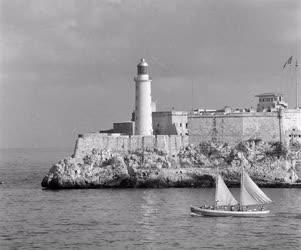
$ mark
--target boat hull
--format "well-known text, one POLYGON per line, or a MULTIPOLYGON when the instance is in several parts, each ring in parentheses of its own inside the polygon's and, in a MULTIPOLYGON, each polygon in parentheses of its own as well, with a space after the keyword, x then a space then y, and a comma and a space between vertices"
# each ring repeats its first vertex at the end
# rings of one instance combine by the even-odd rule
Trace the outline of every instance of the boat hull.
POLYGON ((244 211, 236 211, 218 210, 208 209, 191 206, 191 214, 194 215, 198 215, 214 217, 262 217, 267 216, 270 212, 269 210, 265 210, 259 211, 261 210, 256 211, 252 210, 244 211))

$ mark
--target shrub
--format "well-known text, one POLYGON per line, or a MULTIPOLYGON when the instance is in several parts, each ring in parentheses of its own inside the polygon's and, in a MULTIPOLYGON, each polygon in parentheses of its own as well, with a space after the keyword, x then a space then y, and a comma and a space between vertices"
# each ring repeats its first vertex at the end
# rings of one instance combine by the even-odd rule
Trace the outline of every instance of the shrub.
POLYGON ((257 145, 262 142, 262 139, 258 138, 251 138, 246 141, 250 142, 254 142, 255 144, 256 145, 257 145))
POLYGON ((92 156, 93 155, 86 155, 83 159, 84 164, 91 165, 93 161, 92 156))
POLYGON ((282 142, 274 142, 270 144, 270 150, 266 151, 266 155, 273 156, 277 156, 278 158, 282 156, 282 157, 286 157, 288 153, 288 150, 282 142))
POLYGON ((199 145, 199 151, 204 155, 208 157, 213 156, 211 155, 220 156, 220 153, 218 149, 211 145, 213 144, 206 142, 201 142, 199 145))
POLYGON ((245 154, 249 153, 247 152, 249 151, 247 146, 245 142, 241 142, 239 143, 235 146, 236 150, 237 150, 245 154))
POLYGON ((290 148, 296 151, 301 151, 301 143, 299 141, 295 140, 290 143, 290 148))

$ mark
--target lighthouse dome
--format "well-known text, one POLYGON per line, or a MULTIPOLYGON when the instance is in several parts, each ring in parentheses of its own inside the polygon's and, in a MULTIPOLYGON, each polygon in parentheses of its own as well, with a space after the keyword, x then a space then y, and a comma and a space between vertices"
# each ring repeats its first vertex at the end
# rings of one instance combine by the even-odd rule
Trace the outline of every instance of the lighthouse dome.
POLYGON ((137 66, 137 67, 141 66, 144 67, 148 67, 148 63, 146 62, 144 58, 142 58, 137 66))

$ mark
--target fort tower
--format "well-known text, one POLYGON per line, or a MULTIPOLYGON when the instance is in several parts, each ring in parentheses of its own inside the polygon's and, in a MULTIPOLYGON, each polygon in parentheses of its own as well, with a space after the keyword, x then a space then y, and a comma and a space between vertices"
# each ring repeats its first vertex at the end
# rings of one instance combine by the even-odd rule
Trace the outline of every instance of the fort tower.
POLYGON ((134 78, 135 82, 135 92, 136 90, 135 99, 135 135, 153 135, 152 122, 152 112, 151 89, 151 79, 149 75, 148 69, 148 65, 144 58, 140 62, 137 66, 137 76, 134 78))

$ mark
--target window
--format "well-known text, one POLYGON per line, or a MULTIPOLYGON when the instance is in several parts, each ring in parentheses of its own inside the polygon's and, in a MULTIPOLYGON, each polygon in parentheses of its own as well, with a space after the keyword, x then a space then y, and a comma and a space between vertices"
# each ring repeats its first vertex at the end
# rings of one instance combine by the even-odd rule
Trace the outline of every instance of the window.
POLYGON ((138 74, 147 74, 147 67, 145 66, 138 66, 138 74))
POLYGON ((188 128, 188 123, 186 123, 186 128, 188 128))
POLYGON ((180 123, 180 127, 182 127, 182 123, 180 123))

